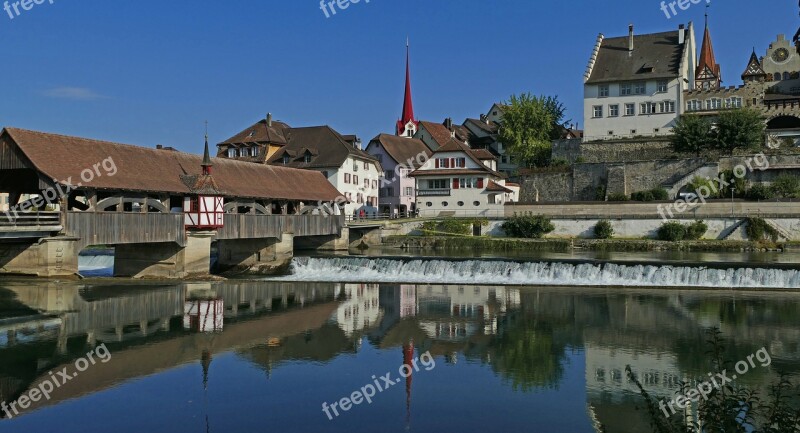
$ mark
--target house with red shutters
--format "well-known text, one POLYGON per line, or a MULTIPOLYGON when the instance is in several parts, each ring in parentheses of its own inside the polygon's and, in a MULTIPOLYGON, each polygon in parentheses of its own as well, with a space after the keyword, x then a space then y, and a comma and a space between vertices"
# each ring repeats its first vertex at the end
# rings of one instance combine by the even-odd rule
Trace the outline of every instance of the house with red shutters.
POLYGON ((434 152, 430 159, 409 175, 416 180, 417 206, 420 216, 427 217, 439 216, 478 217, 503 216, 504 204, 518 202, 520 189, 519 185, 508 182, 506 175, 497 171, 497 161, 492 153, 484 149, 475 150, 456 139, 452 139, 434 152))

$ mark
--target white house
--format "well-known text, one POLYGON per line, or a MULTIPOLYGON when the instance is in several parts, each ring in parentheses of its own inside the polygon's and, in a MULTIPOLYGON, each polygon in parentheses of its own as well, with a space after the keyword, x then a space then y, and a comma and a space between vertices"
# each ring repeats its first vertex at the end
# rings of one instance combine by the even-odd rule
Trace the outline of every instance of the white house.
POLYGON ((497 171, 495 156, 484 149, 474 150, 453 138, 448 143, 433 152, 430 160, 409 175, 416 179, 417 197, 417 208, 421 216, 457 216, 461 217, 482 216, 499 216, 503 214, 503 207, 506 203, 519 201, 519 186, 506 182, 506 176, 497 171))
POLYGON ((606 38, 600 33, 584 77, 584 141, 669 135, 677 120, 684 110, 683 95, 685 90, 694 89, 695 71, 697 62, 694 27, 690 21, 688 28, 681 24, 678 30, 653 34, 635 35, 631 24, 628 37, 606 38))

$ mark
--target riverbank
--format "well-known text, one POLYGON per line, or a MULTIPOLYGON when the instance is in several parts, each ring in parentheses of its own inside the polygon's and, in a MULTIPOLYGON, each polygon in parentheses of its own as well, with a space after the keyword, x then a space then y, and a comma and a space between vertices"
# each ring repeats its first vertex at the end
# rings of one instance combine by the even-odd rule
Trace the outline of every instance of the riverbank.
POLYGON ((660 251, 715 252, 745 252, 796 251, 800 249, 800 245, 796 243, 768 244, 748 241, 710 240, 686 241, 675 242, 639 239, 611 239, 607 240, 587 239, 525 239, 447 236, 390 236, 383 239, 383 245, 408 250, 460 251, 465 250, 496 251, 543 251, 564 252, 585 250, 592 251, 626 252, 639 251, 643 252, 660 251))

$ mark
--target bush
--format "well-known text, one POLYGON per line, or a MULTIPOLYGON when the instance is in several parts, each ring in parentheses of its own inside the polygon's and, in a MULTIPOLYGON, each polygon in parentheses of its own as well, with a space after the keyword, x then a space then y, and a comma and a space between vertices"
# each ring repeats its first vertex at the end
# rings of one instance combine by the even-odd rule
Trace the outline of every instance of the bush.
POLYGON ((541 215, 533 215, 529 213, 521 215, 516 214, 510 218, 502 225, 502 229, 508 236, 518 238, 539 239, 556 229, 549 218, 541 215))
POLYGON ((747 226, 746 230, 749 240, 758 242, 767 240, 767 236, 772 242, 777 242, 780 234, 762 218, 751 218, 753 217, 747 219, 747 226))
POLYGON ((800 177, 794 176, 787 174, 783 174, 776 179, 772 184, 770 188, 775 197, 788 198, 800 198, 800 177))
POLYGON ((613 193, 608 195, 608 201, 611 202, 624 202, 629 200, 629 199, 625 194, 619 193, 613 193))
POLYGON ((772 189, 762 184, 755 184, 747 191, 746 198, 749 200, 770 200, 774 198, 774 194, 772 189))
POLYGON ((472 234, 473 225, 478 224, 483 226, 488 225, 488 220, 484 219, 459 219, 451 218, 437 221, 427 221, 422 224, 420 228, 423 231, 433 234, 456 235, 460 235, 464 236, 472 234))
POLYGON ((704 221, 700 220, 693 223, 687 226, 686 233, 686 240, 701 240, 708 230, 708 225, 704 221))
POLYGON ((672 221, 664 224, 659 228, 658 233, 658 239, 664 241, 673 241, 671 242, 681 241, 685 239, 687 234, 687 227, 677 222, 672 221))
POLYGON ((594 237, 597 239, 611 239, 614 234, 614 230, 611 222, 607 220, 600 220, 594 228, 594 237))
POLYGON ((669 194, 665 189, 661 188, 655 188, 650 190, 633 193, 630 198, 635 201, 649 202, 654 201, 664 201, 669 200, 669 194))

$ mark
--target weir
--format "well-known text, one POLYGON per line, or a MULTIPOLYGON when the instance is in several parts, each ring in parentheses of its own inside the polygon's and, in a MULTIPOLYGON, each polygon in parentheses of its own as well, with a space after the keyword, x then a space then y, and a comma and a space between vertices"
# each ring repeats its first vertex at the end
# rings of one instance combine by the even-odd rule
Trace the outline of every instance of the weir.
POLYGON ((275 278, 284 281, 355 282, 461 284, 487 284, 640 287, 675 287, 779 289, 800 288, 800 270, 792 269, 744 268, 739 267, 713 269, 705 267, 608 263, 567 263, 523 262, 496 260, 467 260, 457 261, 432 259, 428 260, 381 258, 318 258, 298 257, 293 260, 291 276, 275 278))

